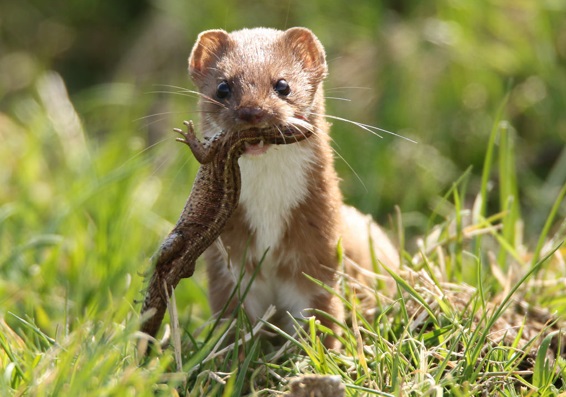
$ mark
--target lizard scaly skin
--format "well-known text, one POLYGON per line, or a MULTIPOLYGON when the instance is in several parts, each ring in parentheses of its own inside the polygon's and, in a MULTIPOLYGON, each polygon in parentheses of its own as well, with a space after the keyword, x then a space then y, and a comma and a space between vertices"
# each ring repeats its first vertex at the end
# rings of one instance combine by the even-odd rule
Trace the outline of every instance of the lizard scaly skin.
POLYGON ((175 128, 184 137, 176 139, 188 145, 197 160, 201 163, 190 195, 178 222, 162 244, 154 260, 155 268, 148 287, 141 312, 143 317, 149 310, 154 312, 142 322, 141 331, 155 337, 163 319, 167 306, 167 300, 180 280, 192 276, 197 258, 217 239, 238 204, 241 184, 238 159, 244 152, 246 143, 258 143, 262 138, 266 144, 287 144, 300 141, 310 136, 312 132, 304 129, 290 128, 281 130, 274 128, 264 130, 252 129, 228 133, 218 133, 209 140, 201 143, 195 135, 192 122, 183 122, 187 127, 187 133, 175 128))

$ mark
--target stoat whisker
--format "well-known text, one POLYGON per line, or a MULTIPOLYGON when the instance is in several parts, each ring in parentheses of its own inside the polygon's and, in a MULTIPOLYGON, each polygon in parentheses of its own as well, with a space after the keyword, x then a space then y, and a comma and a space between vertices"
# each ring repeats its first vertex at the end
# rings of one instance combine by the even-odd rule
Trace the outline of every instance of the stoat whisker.
MULTIPOLYGON (((168 94, 184 96, 192 98, 196 98, 198 96, 192 94, 191 92, 186 92, 164 91, 152 91, 149 93, 156 94, 160 93, 163 94, 168 94)), ((204 102, 213 104, 227 109, 227 107, 221 103, 205 95, 201 95, 202 98, 204 98, 204 102)))
MULTIPOLYGON (((361 184, 366 192, 368 192, 368 191, 367 187, 363 181, 360 176, 349 162, 340 153, 334 146, 331 146, 331 149, 336 156, 342 161, 346 164, 346 165, 352 172, 356 178, 361 184)), ((338 146, 339 146, 335 140, 330 136, 329 135, 331 142, 338 146)), ((324 132, 321 128, 321 132, 324 133, 324 132)))
MULTIPOLYGON (((341 159, 352 172, 359 181, 365 190, 368 191, 367 187, 359 175, 351 165, 338 151, 338 150, 331 146, 332 151, 336 154, 337 157, 341 159)), ((312 131, 313 135, 326 134, 324 130, 302 119, 293 118, 291 119, 300 121, 299 125, 303 126, 308 125, 309 127, 309 131, 312 131)), ((331 136, 330 139, 334 144, 338 144, 331 136)), ((298 127, 290 123, 289 125, 294 128, 298 127)), ((318 140, 316 144, 321 144, 318 140)))
POLYGON ((311 113, 314 115, 320 116, 322 117, 340 121, 347 122, 367 131, 380 138, 384 138, 381 135, 374 131, 370 128, 362 123, 351 120, 337 116, 334 116, 326 114, 319 114, 311 113))
POLYGON ((382 138, 382 135, 376 132, 375 130, 389 134, 395 136, 413 143, 418 143, 410 138, 404 136, 385 129, 355 121, 340 117, 326 114, 319 114, 310 112, 312 113, 310 114, 322 117, 349 123, 369 132, 377 137, 382 138))
POLYGON ((351 102, 352 100, 348 98, 337 97, 325 96, 325 99, 339 100, 342 101, 351 102))
MULTIPOLYGON (((164 138, 141 150, 137 153, 130 157, 126 162, 131 161, 137 157, 141 155, 147 151, 154 148, 159 145, 163 144, 165 141, 169 141, 169 138, 164 138)), ((153 167, 150 176, 155 176, 159 174, 160 170, 164 168, 168 162, 167 158, 163 158, 153 167)), ((186 156, 183 156, 183 160, 181 165, 175 174, 175 176, 181 173, 181 169, 190 161, 190 157, 186 156)))
POLYGON ((157 113, 145 116, 135 119, 134 118, 134 122, 145 121, 144 126, 149 126, 153 124, 158 123, 167 119, 165 116, 173 114, 180 114, 183 112, 165 112, 161 113, 157 113), (152 121, 148 119, 153 118, 152 121))
POLYGON ((303 127, 304 128, 310 131, 313 129, 313 125, 309 122, 303 119, 296 117, 290 117, 289 120, 290 120, 292 124, 303 127))
POLYGON ((349 162, 333 147, 332 146, 332 151, 341 159, 352 172, 353 174, 363 187, 366 193, 370 192, 369 191, 363 180, 362 180, 360 176, 349 162))
POLYGON ((313 129, 312 130, 313 135, 327 135, 332 142, 333 140, 333 138, 327 134, 327 133, 324 129, 314 125, 312 125, 313 129))
POLYGON ((156 91, 156 93, 167 93, 187 96, 192 97, 199 97, 203 98, 207 100, 211 103, 226 109, 228 109, 228 107, 222 103, 209 96, 202 93, 198 91, 188 89, 183 87, 171 85, 157 85, 162 87, 175 89, 178 91, 156 91), (192 93, 194 95, 188 95, 192 93))
MULTIPOLYGON (((321 133, 326 134, 325 131, 305 120, 300 118, 295 117, 291 117, 289 121, 288 126, 300 132, 304 137, 304 132, 300 127, 309 131, 314 135, 317 136, 321 133)), ((309 168, 308 172, 309 172, 311 180, 316 178, 316 172, 313 168, 309 168)), ((315 144, 320 146, 322 144, 320 140, 314 140, 315 144)))
POLYGON ((188 93, 177 91, 173 91, 157 90, 153 90, 155 91, 150 91, 147 93, 152 94, 170 94, 184 96, 192 98, 197 98, 198 96, 188 93))
MULTIPOLYGON (((313 135, 316 136, 327 135, 327 132, 323 129, 313 124, 309 123, 313 135)), ((312 180, 315 180, 317 176, 316 168, 314 167, 309 167, 308 171, 310 176, 308 177, 312 180)), ((315 145, 319 146, 320 147, 324 146, 323 142, 319 139, 315 139, 317 140, 314 140, 315 145)), ((316 162, 316 158, 313 162, 313 163, 316 162)))
POLYGON ((306 130, 316 135, 317 132, 314 125, 313 125, 307 121, 300 118, 294 117, 290 117, 288 120, 288 126, 299 132, 304 136, 305 136, 303 130, 306 130))
POLYGON ((211 112, 196 110, 197 111, 188 112, 184 111, 180 112, 163 112, 155 113, 144 116, 137 118, 132 121, 137 122, 145 121, 144 126, 149 126, 163 121, 169 118, 164 116, 179 115, 186 115, 187 113, 192 114, 215 114, 218 112, 211 112))
MULTIPOLYGON (((301 135, 305 136, 303 130, 296 125, 291 122, 292 123, 287 124, 287 127, 292 129, 300 133, 301 135)), ((283 138, 285 138, 284 134, 278 126, 277 128, 283 138)))
POLYGON ((164 137, 164 138, 157 141, 148 146, 147 146, 140 150, 135 153, 122 164, 122 166, 140 156, 146 152, 152 149, 165 142, 170 140, 169 137, 164 137))
POLYGON ((309 113, 312 115, 337 120, 349 123, 354 125, 367 131, 376 136, 380 138, 384 138, 383 137, 371 129, 367 126, 361 123, 357 122, 337 116, 334 116, 326 114, 320 114, 312 112, 309 113))
POLYGON ((282 130, 281 129, 279 125, 276 125, 275 127, 279 133, 279 134, 282 138, 286 138, 285 137, 282 130))
POLYGON ((369 87, 364 87, 348 86, 344 86, 342 87, 337 87, 329 88, 325 88, 325 92, 329 92, 352 89, 365 90, 369 90, 373 89, 369 87))
MULTIPOLYGON (((140 117, 133 120, 135 122, 160 116, 172 115, 181 114, 185 114, 185 112, 158 112, 160 113, 155 113, 140 117)), ((160 119, 158 121, 162 120, 164 119, 160 119)))
MULTIPOLYGON (((155 113, 140 117, 133 120, 135 122, 144 120, 157 117, 159 116, 176 115, 186 115, 187 113, 192 114, 196 114, 201 113, 199 114, 218 113, 216 112, 211 112, 196 110, 190 112, 184 111, 172 112, 174 111, 155 113)), ((164 118, 161 118, 156 121, 159 121, 164 120, 164 118)))
POLYGON ((215 111, 207 110, 194 110, 196 111, 187 112, 183 112, 183 114, 190 113, 195 113, 208 115, 209 114, 217 114, 221 112, 216 110, 215 111))

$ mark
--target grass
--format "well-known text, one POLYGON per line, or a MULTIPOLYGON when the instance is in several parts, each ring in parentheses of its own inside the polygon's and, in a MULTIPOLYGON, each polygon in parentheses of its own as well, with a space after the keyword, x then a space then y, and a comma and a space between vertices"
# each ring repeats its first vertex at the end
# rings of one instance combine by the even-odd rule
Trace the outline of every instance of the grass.
POLYGON ((429 218, 428 230, 412 249, 407 246, 402 214, 396 217, 396 231, 404 264, 400 273, 389 273, 396 287, 393 293, 387 292, 387 280, 378 277, 370 291, 378 303, 374 315, 367 316, 348 282, 337 292, 347 308, 347 325, 342 325, 341 351, 326 351, 318 334, 326 331, 311 318, 298 336, 285 335, 266 320, 253 327, 242 312, 228 324, 211 318, 201 272, 177 287, 175 299, 181 341, 142 363, 137 353, 140 293, 149 257, 172 225, 188 192, 188 175, 194 174, 197 164, 169 138, 146 151, 139 139, 128 137, 132 116, 122 108, 108 109, 108 104, 133 94, 123 87, 108 87, 104 95, 95 92, 94 111, 115 120, 114 129, 101 138, 91 141, 65 91, 63 81, 53 73, 40 80, 35 94, 19 99, 11 112, 0 115, 0 179, 3 183, 0 201, 0 395, 144 396, 165 395, 275 395, 286 390, 291 377, 307 374, 338 375, 348 395, 555 395, 566 392, 565 339, 559 330, 566 315, 564 241, 566 226, 557 216, 566 194, 564 185, 544 214, 545 222, 534 243, 524 243, 518 181, 515 169, 514 135, 505 118, 505 104, 497 114, 487 145, 480 187, 470 188, 470 172, 465 172, 439 200, 429 218), (256 336, 263 332, 277 333, 286 342, 281 349, 256 336), (228 331, 235 332, 237 345, 222 343, 228 331), (167 221, 154 210, 161 203, 167 203, 167 221), (498 208, 487 208, 499 196, 498 208), (173 186, 185 186, 183 194, 173 186))
POLYGON ((566 184, 564 36, 564 7, 560 2, 458 1, 380 3, 366 0, 350 8, 335 0, 260 4, 191 0, 183 2, 136 3, 140 10, 135 20, 127 4, 46 8, 41 2, 5 2, 2 7, 0 72, 0 370, 0 395, 33 396, 280 395, 289 390, 292 377, 308 374, 337 375, 349 395, 503 396, 566 395, 566 340, 561 332, 566 314, 565 211, 566 184), (376 299, 375 311, 368 315, 346 278, 338 294, 348 311, 339 351, 326 351, 319 338, 321 326, 311 319, 297 336, 286 335, 265 321, 252 326, 241 311, 232 322, 216 321, 209 310, 201 262, 194 277, 183 281, 175 291, 170 346, 144 362, 137 352, 141 291, 150 256, 173 226, 185 202, 197 164, 175 140, 171 129, 193 115, 191 98, 172 95, 173 86, 187 85, 185 58, 198 32, 212 28, 234 29, 262 25, 277 27, 308 26, 319 36, 327 51, 330 73, 326 88, 328 114, 383 127, 418 141, 418 145, 386 135, 383 141, 336 119, 332 128, 338 154, 337 165, 347 200, 389 224, 405 264, 398 274, 383 269, 367 293, 376 299), (273 333, 286 343, 282 348, 257 335, 273 333), (227 332, 235 334, 238 346, 226 343, 227 332), (400 205, 389 223, 385 217, 400 205))

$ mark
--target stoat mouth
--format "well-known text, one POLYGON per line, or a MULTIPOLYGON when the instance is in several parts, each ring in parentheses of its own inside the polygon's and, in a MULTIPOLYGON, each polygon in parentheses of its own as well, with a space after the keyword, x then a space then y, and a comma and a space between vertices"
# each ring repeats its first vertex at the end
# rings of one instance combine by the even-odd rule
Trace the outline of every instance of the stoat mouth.
POLYGON ((273 133, 271 132, 277 131, 282 136, 287 138, 291 138, 298 134, 302 134, 296 127, 289 125, 281 125, 279 126, 271 126, 257 130, 258 135, 257 139, 246 141, 244 147, 245 149, 244 154, 255 156, 263 154, 268 150, 271 144, 264 142, 266 141, 262 138, 262 134, 273 133))
POLYGON ((244 153, 250 155, 255 156, 263 154, 268 150, 271 145, 270 144, 266 144, 264 140, 262 139, 258 139, 257 141, 255 140, 252 142, 245 142, 244 146, 245 150, 244 153))

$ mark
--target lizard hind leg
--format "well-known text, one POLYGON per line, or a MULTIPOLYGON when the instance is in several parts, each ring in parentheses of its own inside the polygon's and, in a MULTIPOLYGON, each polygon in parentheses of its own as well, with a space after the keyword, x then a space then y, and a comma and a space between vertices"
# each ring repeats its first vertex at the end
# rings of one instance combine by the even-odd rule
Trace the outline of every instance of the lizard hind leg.
POLYGON ((185 243, 182 233, 178 233, 174 231, 168 235, 166 239, 161 245, 153 260, 157 269, 165 266, 169 266, 171 261, 175 258, 184 247, 185 243))

